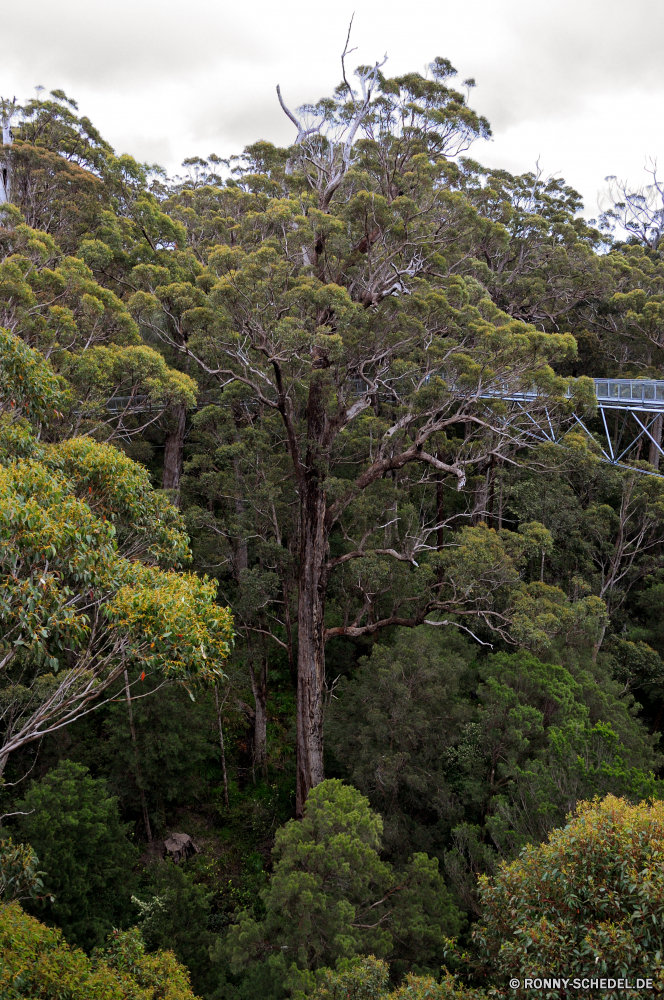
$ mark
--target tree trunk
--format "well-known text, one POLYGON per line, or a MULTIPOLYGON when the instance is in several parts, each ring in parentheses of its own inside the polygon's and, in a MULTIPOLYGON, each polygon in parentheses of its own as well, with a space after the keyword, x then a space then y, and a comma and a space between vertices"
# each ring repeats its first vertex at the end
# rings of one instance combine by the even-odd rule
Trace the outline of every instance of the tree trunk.
POLYGON ((11 194, 11 176, 9 163, 6 159, 5 161, 0 161, 0 204, 9 202, 11 194))
POLYGON ((186 422, 186 410, 184 404, 180 404, 173 409, 173 418, 174 424, 173 429, 168 432, 165 445, 163 473, 163 489, 173 490, 174 495, 173 502, 179 506, 179 494, 183 465, 183 452, 186 422))
POLYGON ((138 744, 133 719, 133 715, 129 682, 127 669, 125 666, 124 673, 125 687, 129 721, 134 753, 137 785, 138 785, 143 814, 144 824, 148 843, 152 843, 152 837, 145 795, 140 768, 138 744))
POLYGON ((490 470, 485 468, 483 471, 482 477, 475 489, 473 509, 471 515, 471 525, 476 526, 481 522, 486 520, 487 514, 487 506, 489 490, 489 484, 490 470))
POLYGON ((258 673, 254 668, 254 664, 251 655, 251 647, 248 647, 250 656, 249 661, 249 668, 252 691, 255 704, 254 727, 254 761, 259 765, 264 776, 266 776, 267 762, 267 748, 266 733, 267 713, 266 709, 267 701, 267 658, 264 654, 260 658, 260 667, 258 673))
MULTIPOLYGON (((650 429, 650 433, 656 442, 661 445, 662 437, 662 423, 663 421, 662 414, 658 414, 650 429)), ((653 441, 649 441, 649 455, 648 462, 658 470, 660 463, 660 453, 653 441)))
MULTIPOLYGON (((238 533, 231 538, 231 547, 233 555, 233 574, 238 583, 242 572, 248 568, 248 544, 246 535, 243 529, 246 505, 245 498, 245 486, 239 460, 236 458, 233 463, 234 467, 236 486, 235 509, 238 529, 238 533)), ((241 441, 238 434, 235 441, 241 441)))
POLYGON ((282 576, 282 591, 284 607, 284 620, 286 635, 287 652, 291 682, 295 685, 297 682, 297 667, 295 662, 294 653, 291 616, 290 613, 290 595, 285 576, 282 576))
MULTIPOLYGON (((9 202, 11 198, 11 160, 7 155, 0 159, 0 204, 9 202)), ((12 140, 11 121, 9 117, 2 120, 2 144, 7 147, 12 146, 12 140)))
POLYGON ((215 698, 220 742, 222 769, 223 776, 224 794, 226 809, 229 810, 229 801, 228 784, 226 764, 224 740, 222 720, 222 709, 228 695, 228 690, 222 702, 219 702, 218 686, 215 682, 215 698))
MULTIPOLYGON (((445 517, 445 493, 444 478, 440 472, 436 477, 436 488, 437 536, 437 550, 441 551, 444 544, 444 531, 443 524, 445 517)), ((441 460, 441 453, 438 449, 437 454, 438 459, 441 460)))
MULTIPOLYGON (((503 524, 503 477, 501 473, 499 487, 498 512, 498 531, 502 530, 503 524)), ((502 461, 501 464, 502 467, 502 461)))
POLYGON ((592 662, 596 663, 599 651, 603 642, 607 627, 606 623, 601 626, 599 634, 596 641, 593 646, 592 657, 592 662))
POLYGON ((327 538, 325 528, 325 496, 312 462, 307 461, 308 469, 301 502, 301 538, 298 619, 297 749, 296 817, 302 817, 308 792, 324 779, 323 758, 323 723, 325 679, 324 632, 325 589, 325 566, 327 550, 327 538))

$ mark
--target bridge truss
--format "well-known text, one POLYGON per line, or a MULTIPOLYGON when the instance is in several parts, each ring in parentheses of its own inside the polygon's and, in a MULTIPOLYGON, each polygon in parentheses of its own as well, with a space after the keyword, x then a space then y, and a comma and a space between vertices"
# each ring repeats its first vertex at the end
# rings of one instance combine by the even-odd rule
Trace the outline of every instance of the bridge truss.
MULTIPOLYGON (((652 470, 636 469, 641 473, 664 478, 658 470, 664 451, 662 444, 662 432, 664 416, 664 380, 626 379, 607 379, 593 379, 597 403, 597 412, 605 432, 605 444, 600 443, 602 460, 615 466, 634 469, 623 461, 635 450, 640 458, 639 442, 648 441, 649 460, 652 470), (613 423, 613 433, 608 425, 613 423)), ((506 394, 494 392, 483 398, 502 398, 516 403, 532 423, 531 438, 537 441, 559 443, 562 437, 554 428, 552 421, 548 419, 548 430, 530 416, 528 404, 539 397, 534 391, 506 394)), ((127 396, 108 399, 107 411, 120 417, 142 413, 150 409, 151 403, 148 396, 127 396)), ((598 440, 579 416, 573 414, 574 423, 591 439, 598 440)), ((363 383, 358 385, 358 395, 365 389, 363 383)))
MULTIPOLYGON (((605 444, 600 443, 603 461, 624 468, 634 468, 624 461, 631 452, 640 453, 639 443, 648 443, 649 461, 654 468, 650 470, 643 469, 635 470, 646 474, 662 477, 662 473, 657 471, 664 453, 662 445, 662 430, 664 414, 664 380, 620 379, 594 379, 595 392, 598 404, 597 411, 605 433, 605 444)), ((548 431, 532 419, 533 426, 532 437, 537 440, 558 443, 560 438, 549 419, 548 431)), ((512 394, 503 398, 516 402, 527 416, 529 401, 537 398, 536 392, 512 394)), ((574 414, 575 424, 594 441, 598 440, 579 416, 574 414)))

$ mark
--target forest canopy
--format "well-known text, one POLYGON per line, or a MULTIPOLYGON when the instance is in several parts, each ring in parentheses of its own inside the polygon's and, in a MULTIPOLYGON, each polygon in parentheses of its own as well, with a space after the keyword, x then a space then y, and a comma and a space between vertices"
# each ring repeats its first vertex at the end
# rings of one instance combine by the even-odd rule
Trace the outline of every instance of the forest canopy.
POLYGON ((599 411, 594 380, 664 381, 664 265, 657 177, 645 195, 623 185, 600 220, 586 220, 579 194, 561 178, 484 168, 468 151, 492 132, 446 58, 419 72, 391 78, 386 62, 358 69, 318 103, 292 109, 278 88, 276 98, 293 126, 293 144, 285 149, 259 139, 235 157, 189 158, 177 177, 116 152, 62 90, 25 103, 0 101, 0 550, 0 991, 10 996, 87 996, 225 1000, 468 998, 507 995, 508 978, 544 974, 557 955, 570 954, 569 972, 661 977, 659 932, 639 924, 659 913, 664 685, 664 477, 660 473, 662 407, 599 411), (602 905, 583 894, 588 879, 603 887, 602 905))

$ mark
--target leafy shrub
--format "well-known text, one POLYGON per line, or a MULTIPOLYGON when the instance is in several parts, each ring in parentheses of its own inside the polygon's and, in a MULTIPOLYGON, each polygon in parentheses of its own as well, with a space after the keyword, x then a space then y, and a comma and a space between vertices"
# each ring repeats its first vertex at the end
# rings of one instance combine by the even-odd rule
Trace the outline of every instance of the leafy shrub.
POLYGON ((114 932, 109 948, 88 958, 82 951, 65 944, 61 931, 46 926, 24 912, 16 902, 0 907, 0 995, 5 1000, 17 1000, 24 997, 38 997, 42 1000, 135 1000, 194 1000, 186 972, 169 951, 147 956, 137 931, 114 932))
POLYGON ((84 766, 64 760, 40 782, 34 784, 18 808, 30 814, 21 818, 19 829, 22 838, 36 850, 46 873, 44 880, 46 888, 55 897, 32 902, 29 908, 61 928, 68 942, 88 949, 101 944, 114 926, 129 922, 131 914, 131 871, 137 853, 127 838, 127 826, 121 823, 115 798, 110 796, 103 781, 92 778, 84 766))
POLYGON ((302 821, 291 820, 277 832, 273 854, 276 862, 269 886, 262 894, 266 909, 265 919, 258 921, 245 910, 229 931, 226 949, 235 970, 270 954, 301 969, 315 969, 361 953, 374 951, 397 960, 415 960, 424 965, 437 965, 445 947, 445 935, 458 933, 462 922, 438 870, 438 861, 420 852, 399 870, 379 859, 382 820, 360 792, 336 779, 323 781, 310 792, 302 821))
MULTIPOLYGON (((484 915, 472 934, 477 950, 476 971, 495 979, 500 987, 511 977, 549 977, 557 971, 571 977, 592 974, 592 978, 653 978, 656 988, 664 989, 664 878, 662 864, 664 857, 664 802, 633 804, 610 795, 602 800, 580 803, 568 825, 551 833, 547 843, 526 847, 517 861, 501 865, 495 877, 480 878, 480 900, 484 915)), ((584 996, 614 996, 606 989, 588 991, 584 996)), ((547 993, 521 990, 512 995, 543 996, 547 993)))

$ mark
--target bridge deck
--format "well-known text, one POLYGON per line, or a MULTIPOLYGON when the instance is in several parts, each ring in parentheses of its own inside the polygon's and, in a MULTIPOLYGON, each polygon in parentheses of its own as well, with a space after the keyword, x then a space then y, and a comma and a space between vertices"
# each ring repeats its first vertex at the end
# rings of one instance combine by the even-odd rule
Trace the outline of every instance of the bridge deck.
MULTIPOLYGON (((628 379, 594 379, 595 393, 600 407, 643 412, 664 411, 664 380, 628 379)), ((506 399, 525 402, 537 398, 537 392, 524 392, 522 393, 513 393, 500 397, 506 399)), ((487 398, 502 395, 497 391, 491 394, 487 394, 487 398)))
POLYGON ((602 406, 626 409, 649 411, 664 410, 664 380, 628 379, 594 379, 595 391, 598 401, 602 406))

